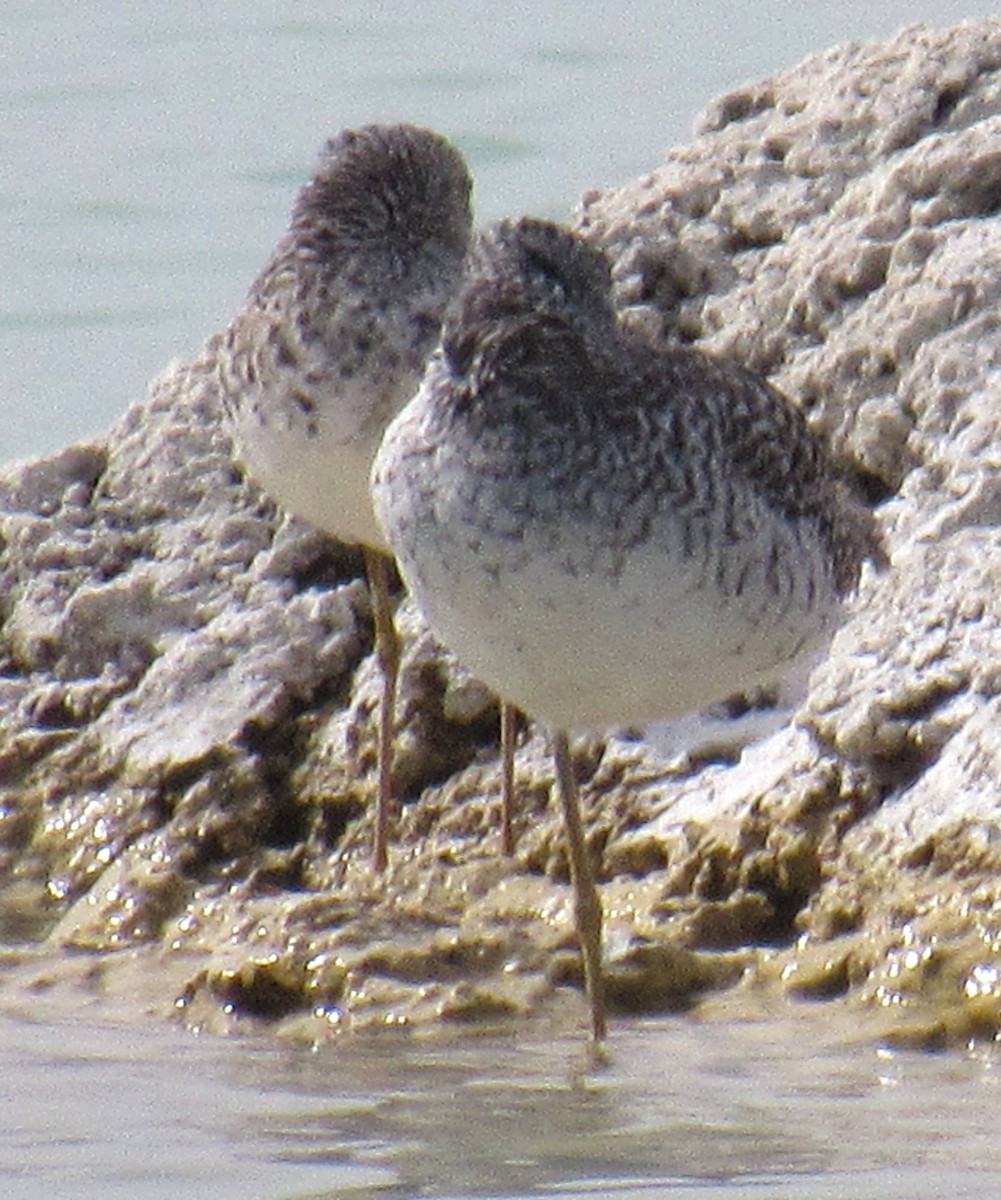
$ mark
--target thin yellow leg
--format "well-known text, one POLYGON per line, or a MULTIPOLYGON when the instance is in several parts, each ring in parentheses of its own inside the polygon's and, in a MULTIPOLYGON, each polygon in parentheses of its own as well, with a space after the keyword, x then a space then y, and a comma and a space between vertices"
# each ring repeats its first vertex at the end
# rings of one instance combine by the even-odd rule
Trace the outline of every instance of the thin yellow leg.
POLYGON ((392 788, 392 765, 394 741, 395 701, 401 654, 401 648, 391 608, 386 558, 379 552, 366 547, 362 549, 372 599, 376 654, 382 676, 382 689, 378 719, 377 765, 378 775, 372 856, 373 869, 381 873, 387 868, 389 827, 393 801, 392 788))
POLYGON ((500 706, 500 724, 502 767, 502 852, 508 856, 513 855, 516 841, 514 832, 515 794, 515 783, 514 764, 517 714, 515 708, 503 700, 500 706))
POLYGON ((592 1038, 595 1043, 602 1044, 608 1035, 604 985, 601 967, 602 929, 602 907, 584 837, 580 812, 579 792, 574 774, 567 735, 562 731, 555 731, 552 738, 557 779, 567 836, 571 876, 575 894, 575 920, 583 960, 586 990, 590 1005, 592 1038))

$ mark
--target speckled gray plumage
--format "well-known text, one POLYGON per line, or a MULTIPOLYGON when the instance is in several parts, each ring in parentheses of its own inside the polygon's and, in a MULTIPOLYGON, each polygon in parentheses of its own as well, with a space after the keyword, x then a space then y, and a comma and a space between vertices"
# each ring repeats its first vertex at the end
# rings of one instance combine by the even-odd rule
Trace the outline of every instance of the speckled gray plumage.
POLYGON ((440 135, 410 125, 372 126, 340 133, 324 148, 316 173, 297 196, 288 230, 248 294, 247 302, 221 339, 218 376, 222 401, 239 451, 249 471, 282 506, 344 540, 381 546, 381 535, 371 516, 367 474, 384 427, 416 388, 427 357, 439 339, 443 311, 458 285, 471 226, 469 173, 458 151, 440 135))
POLYGON ((575 728, 671 715, 780 673, 824 642, 837 625, 841 599, 856 585, 863 559, 878 546, 871 518, 836 482, 824 449, 793 404, 738 366, 683 347, 657 348, 617 326, 603 256, 579 238, 544 221, 503 222, 481 238, 421 390, 389 428, 373 472, 376 509, 415 597, 442 638, 499 693, 557 727, 575 728))
POLYGON ((373 125, 340 133, 325 146, 317 171, 296 198, 289 228, 220 342, 216 375, 222 402, 238 453, 252 477, 284 508, 343 541, 362 545, 372 594, 376 644, 384 684, 379 710, 377 803, 373 839, 373 864, 378 871, 386 866, 392 787, 391 770, 396 682, 400 652, 389 602, 383 540, 372 509, 369 482, 371 465, 385 426, 417 388, 427 357, 439 339, 444 309, 458 286, 471 228, 469 173, 459 152, 441 135, 410 125, 373 125))

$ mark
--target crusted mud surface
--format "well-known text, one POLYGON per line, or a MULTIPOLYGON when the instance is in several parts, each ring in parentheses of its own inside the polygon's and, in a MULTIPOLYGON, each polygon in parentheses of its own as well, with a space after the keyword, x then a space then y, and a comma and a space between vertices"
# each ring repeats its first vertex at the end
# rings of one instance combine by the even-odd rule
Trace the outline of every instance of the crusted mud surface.
MULTIPOLYGON (((936 31, 913 27, 886 44, 841 47, 718 100, 694 137, 645 179, 584 197, 577 223, 614 256, 617 294, 626 316, 656 337, 678 338, 745 361, 796 399, 832 441, 846 476, 878 510, 892 565, 866 576, 857 604, 798 708, 774 731, 742 751, 725 734, 670 759, 623 735, 581 743, 577 763, 607 915, 607 969, 617 1011, 775 1012, 794 1002, 851 1005, 865 1034, 927 1047, 996 1036, 1001 1012, 1001 19, 936 31)), ((31 998, 156 1013, 216 1031, 253 1024, 307 1039, 378 1025, 584 1020, 565 859, 545 741, 527 725, 517 759, 523 828, 514 860, 498 855, 497 703, 441 652, 402 599, 407 648, 398 718, 397 783, 404 797, 389 874, 378 879, 368 867, 378 681, 359 555, 282 516, 234 469, 211 385, 212 341, 199 361, 170 369, 104 440, 0 472, 0 983, 0 1001, 31 998)))

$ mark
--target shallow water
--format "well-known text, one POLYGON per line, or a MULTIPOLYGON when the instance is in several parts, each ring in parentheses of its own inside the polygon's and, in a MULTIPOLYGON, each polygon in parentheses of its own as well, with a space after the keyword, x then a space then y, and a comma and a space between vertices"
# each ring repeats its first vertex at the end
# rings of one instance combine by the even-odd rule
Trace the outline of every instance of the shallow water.
POLYGON ((178 1196, 215 1200, 289 1200, 316 1197, 609 1197, 622 1200, 674 1197, 701 1200, 928 1200, 1001 1195, 1001 1142, 997 1137, 999 1062, 994 1054, 964 1057, 882 1052, 873 1045, 829 1038, 824 1011, 815 1009, 787 1024, 702 1025, 692 1018, 614 1024, 610 1067, 589 1073, 577 1039, 540 1040, 524 1028, 507 1037, 466 1035, 447 1041, 396 1034, 344 1040, 316 1051, 257 1038, 216 1040, 151 1026, 104 1026, 88 1021, 37 1022, 22 1014, 0 1017, 0 1194, 13 1200, 150 1200, 178 1196))
POLYGON ((294 189, 308 173, 323 139, 340 127, 374 119, 423 121, 457 139, 474 168, 479 219, 526 212, 564 218, 586 188, 622 182, 657 166, 666 147, 689 140, 694 117, 722 90, 792 65, 807 55, 848 40, 887 36, 907 22, 926 21, 941 26, 996 10, 987 0, 846 0, 834 5, 762 0, 750 6, 725 0, 636 0, 610 17, 605 3, 513 0, 489 11, 457 0, 344 0, 336 5, 298 0, 277 7, 265 0, 173 0, 6 0, 0 35, 0 461, 58 449, 73 439, 101 432, 172 358, 188 356, 232 315, 283 228, 294 189))

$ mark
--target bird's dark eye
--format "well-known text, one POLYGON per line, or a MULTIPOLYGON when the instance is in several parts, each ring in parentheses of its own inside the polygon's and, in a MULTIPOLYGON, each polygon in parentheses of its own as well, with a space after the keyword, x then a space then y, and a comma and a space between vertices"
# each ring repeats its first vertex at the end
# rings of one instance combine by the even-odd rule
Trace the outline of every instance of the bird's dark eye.
POLYGON ((442 341, 442 346, 446 362, 454 375, 465 375, 471 367, 477 346, 477 330, 473 328, 467 328, 462 330, 446 333, 442 341))

